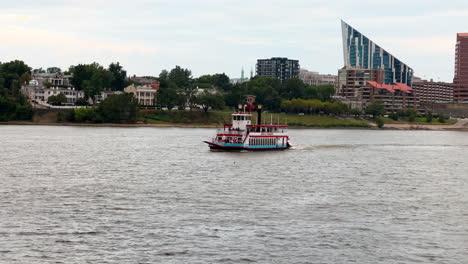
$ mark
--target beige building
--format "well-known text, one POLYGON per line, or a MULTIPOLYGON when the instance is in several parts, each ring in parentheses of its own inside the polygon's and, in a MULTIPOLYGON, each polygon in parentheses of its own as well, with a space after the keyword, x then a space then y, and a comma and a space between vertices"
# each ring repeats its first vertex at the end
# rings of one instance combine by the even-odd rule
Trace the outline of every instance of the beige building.
POLYGON ((44 86, 52 88, 52 87, 56 88, 60 88, 73 87, 71 83, 71 81, 72 75, 66 75, 62 73, 58 72, 60 73, 33 73, 31 77, 31 79, 37 81, 38 86, 44 86))
POLYGON ((315 86, 322 85, 327 85, 327 84, 335 86, 337 82, 338 76, 329 74, 320 74, 317 72, 309 71, 305 69, 300 69, 299 75, 299 79, 300 79, 306 84, 315 86))
POLYGON ((157 92, 159 89, 159 82, 156 81, 151 84, 141 85, 135 85, 133 84, 125 88, 124 91, 127 93, 133 93, 134 97, 138 100, 139 105, 148 106, 154 106, 156 103, 156 98, 157 92))

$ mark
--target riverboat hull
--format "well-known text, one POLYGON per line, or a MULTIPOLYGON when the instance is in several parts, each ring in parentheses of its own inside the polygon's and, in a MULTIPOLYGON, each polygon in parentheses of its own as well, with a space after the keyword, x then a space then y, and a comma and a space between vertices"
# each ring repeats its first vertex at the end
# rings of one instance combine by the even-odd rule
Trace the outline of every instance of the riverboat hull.
POLYGON ((288 144, 286 145, 276 145, 254 146, 246 146, 242 144, 217 144, 212 142, 206 141, 203 142, 207 143, 212 151, 266 151, 281 150, 285 150, 290 148, 292 146, 288 144))

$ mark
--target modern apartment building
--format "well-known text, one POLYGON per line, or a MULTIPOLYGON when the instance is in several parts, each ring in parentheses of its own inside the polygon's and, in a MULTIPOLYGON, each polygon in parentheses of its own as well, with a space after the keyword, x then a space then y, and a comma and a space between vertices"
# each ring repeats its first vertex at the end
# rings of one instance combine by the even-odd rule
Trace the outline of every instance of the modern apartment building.
POLYGON ((384 71, 382 70, 373 69, 351 68, 344 67, 338 71, 338 83, 336 87, 336 95, 347 98, 357 99, 361 98, 361 88, 367 85, 367 81, 374 81, 378 83, 382 83, 384 79, 384 71))
POLYGON ((453 101, 454 87, 453 83, 438 82, 422 80, 420 81, 414 81, 412 86, 418 98, 419 102, 423 104, 432 103, 449 103, 453 101))
POLYGON ((341 21, 342 29, 344 64, 344 66, 350 68, 357 68, 383 70, 384 72, 384 84, 388 84, 403 83, 409 86, 412 86, 413 69, 408 66, 379 46, 355 29, 343 21, 341 21))
POLYGON ((305 69, 300 69, 299 75, 299 79, 301 79, 305 84, 317 86, 320 85, 331 85, 335 86, 337 82, 338 77, 337 75, 325 74, 320 74, 316 72, 309 71, 305 69))
POLYGON ((463 101, 468 101, 468 33, 458 33, 457 38, 455 54, 455 65, 454 86, 453 90, 454 100, 458 102, 463 101))
POLYGON ((354 108, 363 110, 368 104, 378 100, 383 103, 387 112, 392 112, 400 109, 418 106, 418 102, 413 89, 405 84, 401 83, 397 83, 392 85, 382 84, 385 77, 385 70, 354 68, 345 68, 339 70, 338 82, 335 99, 339 100, 349 105, 354 108))
POLYGON ((273 77, 279 79, 281 81, 299 77, 299 60, 293 60, 286 58, 274 57, 270 59, 258 59, 256 66, 256 72, 257 76, 273 77))

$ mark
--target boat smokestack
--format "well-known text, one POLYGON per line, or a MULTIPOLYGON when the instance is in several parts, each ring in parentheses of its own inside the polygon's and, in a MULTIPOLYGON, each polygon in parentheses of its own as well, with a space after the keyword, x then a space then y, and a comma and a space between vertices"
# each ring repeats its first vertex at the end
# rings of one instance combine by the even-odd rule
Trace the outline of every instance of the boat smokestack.
POLYGON ((257 125, 261 125, 261 120, 262 122, 261 117, 262 109, 262 105, 258 105, 257 108, 258 117, 257 118, 257 125))

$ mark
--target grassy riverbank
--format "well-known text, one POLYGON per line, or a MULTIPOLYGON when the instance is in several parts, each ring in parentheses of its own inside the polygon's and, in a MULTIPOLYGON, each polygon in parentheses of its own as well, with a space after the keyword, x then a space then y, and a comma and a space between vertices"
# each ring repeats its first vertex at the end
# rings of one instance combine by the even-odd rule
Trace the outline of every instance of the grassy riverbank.
POLYGON ((446 119, 444 123, 439 122, 438 118, 433 118, 431 122, 426 122, 426 117, 416 117, 414 122, 410 122, 407 120, 409 119, 404 117, 398 120, 397 121, 387 117, 382 119, 386 125, 387 124, 404 124, 423 125, 452 125, 456 123, 458 121, 455 119, 446 119))
MULTIPOLYGON (((226 123, 230 123, 230 119, 231 112, 225 111, 211 111, 206 113, 199 111, 176 111, 141 110, 140 114, 139 121, 150 124, 185 124, 193 126, 194 125, 220 125, 226 123)), ((307 115, 268 113, 263 113, 263 123, 270 124, 287 124, 291 126, 308 127, 319 127, 323 128, 334 127, 369 127, 369 125, 366 121, 351 119, 345 119, 327 116, 307 115)), ((255 113, 253 123, 256 123, 256 115, 255 113)))
MULTIPOLYGON (((170 111, 152 110, 146 109, 139 111, 137 121, 132 123, 112 123, 90 122, 77 122, 66 118, 70 116, 69 111, 39 111, 33 115, 33 121, 16 121, 0 122, 0 124, 19 125, 53 125, 76 126, 100 126, 123 127, 188 127, 192 128, 203 127, 219 127, 223 124, 231 122, 231 111, 210 111, 206 113, 202 111, 182 111, 176 110, 170 111)), ((304 115, 277 113, 263 113, 263 123, 270 124, 287 124, 292 128, 371 128, 375 129, 377 126, 370 121, 362 119, 347 118, 315 115, 304 115)), ((466 131, 468 126, 455 124, 458 120, 446 120, 446 123, 439 123, 437 119, 433 119, 433 122, 429 123, 422 119, 416 119, 415 122, 405 122, 405 120, 394 121, 388 118, 384 118, 384 129, 412 130, 416 129, 431 130, 455 130, 466 131)), ((253 114, 253 124, 256 124, 256 114, 253 114)))

